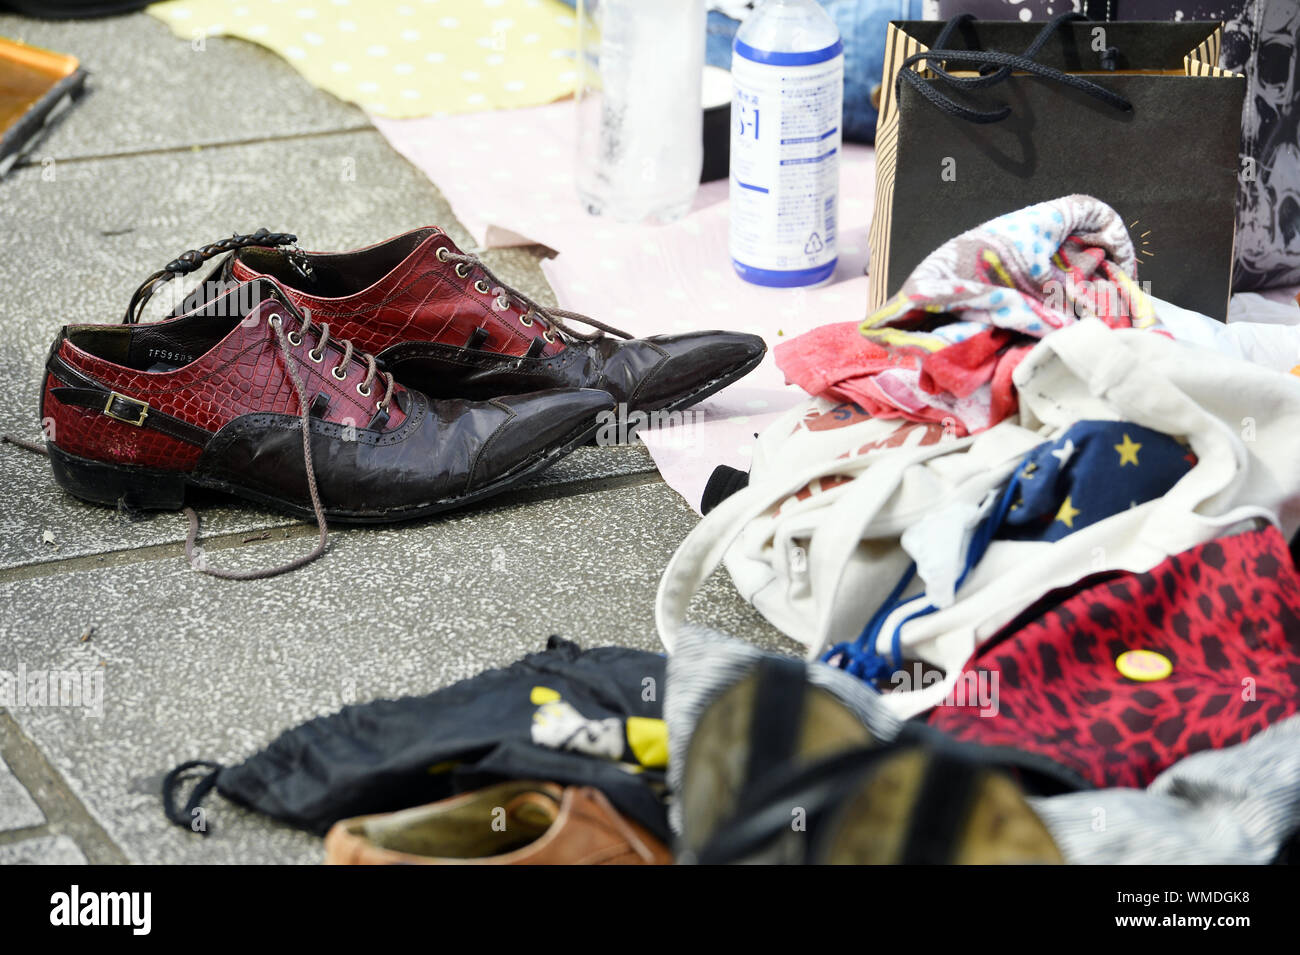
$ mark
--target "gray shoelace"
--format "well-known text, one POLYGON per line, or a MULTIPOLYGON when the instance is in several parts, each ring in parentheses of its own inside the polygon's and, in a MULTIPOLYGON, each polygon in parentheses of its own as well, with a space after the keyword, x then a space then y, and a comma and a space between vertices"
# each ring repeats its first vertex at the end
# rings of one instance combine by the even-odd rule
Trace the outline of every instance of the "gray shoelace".
MULTIPOLYGON (((378 376, 382 376, 386 384, 385 396, 377 403, 378 410, 386 411, 391 401, 395 387, 395 379, 391 373, 378 371, 376 359, 370 353, 357 353, 357 358, 365 363, 367 372, 361 384, 356 387, 362 398, 371 396, 373 380, 378 376)), ((305 314, 299 331, 284 334, 289 345, 300 346, 306 335, 310 334, 313 328, 320 328, 316 345, 308 354, 313 362, 323 362, 325 349, 331 340, 330 328, 327 323, 316 324, 309 314, 305 314)), ((340 380, 337 371, 348 368, 354 356, 354 346, 350 340, 337 340, 336 344, 344 345, 344 353, 340 362, 331 371, 335 378, 340 380)), ((276 328, 278 336, 282 330, 277 322, 276 328)))
MULTIPOLYGON (((299 400, 303 455, 309 493, 319 533, 318 541, 312 551, 283 564, 260 570, 239 572, 207 567, 205 562, 195 562, 194 549, 199 530, 199 518, 197 512, 188 506, 184 508, 189 524, 185 546, 186 557, 198 570, 216 578, 228 580, 254 580, 274 577, 299 568, 314 561, 325 553, 327 542, 327 525, 317 486, 310 443, 310 405, 292 353, 291 340, 283 329, 282 318, 278 313, 273 313, 268 320, 280 347, 286 370, 299 400)), ((374 359, 367 355, 369 362, 368 382, 375 373, 374 359)), ((392 379, 389 375, 389 385, 385 400, 391 399, 392 379)), ((304 321, 302 328, 306 330, 310 324, 310 319, 304 321)), ((349 341, 346 348, 350 357, 352 347, 349 341)), ((326 328, 325 341, 329 337, 326 328)))

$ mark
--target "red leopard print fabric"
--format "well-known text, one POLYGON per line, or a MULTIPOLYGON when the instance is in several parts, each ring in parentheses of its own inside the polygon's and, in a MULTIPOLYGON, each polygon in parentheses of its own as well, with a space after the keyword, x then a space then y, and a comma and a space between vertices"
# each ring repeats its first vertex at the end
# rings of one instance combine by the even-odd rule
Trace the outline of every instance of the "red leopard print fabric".
POLYGON ((998 706, 981 709, 972 692, 964 705, 943 705, 930 712, 929 722, 959 739, 1042 754, 1073 770, 1098 787, 1146 787, 1163 769, 1190 753, 1236 745, 1300 709, 1300 580, 1279 530, 1271 527, 1212 541, 1170 558, 1147 573, 1122 575, 1081 588, 1027 624, 1017 621, 984 645, 968 665, 963 679, 974 686, 972 677, 988 680, 998 706), (1147 682, 1131 680, 1117 669, 1117 657, 1129 650, 1156 651, 1173 665, 1168 677, 1147 682))

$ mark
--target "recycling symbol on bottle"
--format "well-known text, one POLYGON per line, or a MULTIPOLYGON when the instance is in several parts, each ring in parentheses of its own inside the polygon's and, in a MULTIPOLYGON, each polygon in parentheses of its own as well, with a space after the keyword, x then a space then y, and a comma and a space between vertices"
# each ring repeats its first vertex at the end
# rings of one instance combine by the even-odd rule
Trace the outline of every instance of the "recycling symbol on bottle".
POLYGON ((823 250, 824 246, 822 240, 815 230, 810 235, 804 247, 804 253, 808 255, 813 255, 823 250))

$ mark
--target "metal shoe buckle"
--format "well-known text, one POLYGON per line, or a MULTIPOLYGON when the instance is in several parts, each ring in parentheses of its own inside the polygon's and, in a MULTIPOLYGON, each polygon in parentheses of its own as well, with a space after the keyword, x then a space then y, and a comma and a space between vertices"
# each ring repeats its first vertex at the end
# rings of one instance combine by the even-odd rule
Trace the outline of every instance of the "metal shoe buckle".
POLYGON ((148 415, 150 407, 148 403, 128 397, 116 392, 111 392, 106 402, 103 412, 108 417, 137 427, 141 427, 148 415), (133 413, 138 409, 138 414, 133 413))

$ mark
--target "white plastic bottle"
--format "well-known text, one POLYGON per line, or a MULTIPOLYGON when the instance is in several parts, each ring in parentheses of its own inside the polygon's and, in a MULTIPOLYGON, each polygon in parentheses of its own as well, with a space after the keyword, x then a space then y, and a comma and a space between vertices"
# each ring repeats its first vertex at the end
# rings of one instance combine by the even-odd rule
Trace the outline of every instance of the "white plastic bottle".
POLYGON ((699 185, 703 155, 701 91, 705 44, 705 0, 579 0, 580 80, 578 90, 578 191, 585 208, 592 214, 609 216, 619 221, 671 221, 688 213, 699 185))
POLYGON ((733 82, 730 195, 730 255, 739 277, 754 284, 778 287, 803 287, 827 281, 835 270, 843 90, 843 56, 841 39, 835 23, 815 0, 765 0, 742 25, 734 41, 732 67, 733 82))

